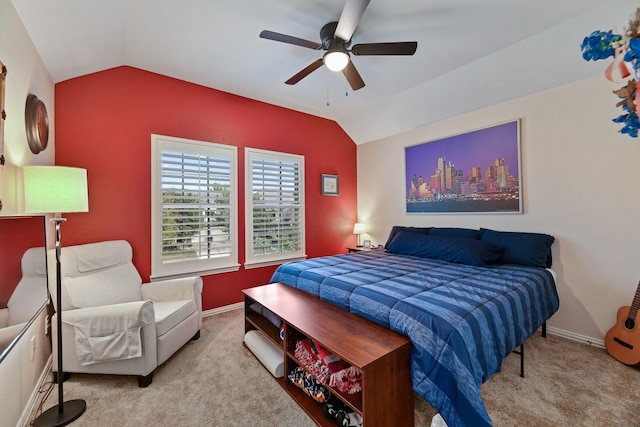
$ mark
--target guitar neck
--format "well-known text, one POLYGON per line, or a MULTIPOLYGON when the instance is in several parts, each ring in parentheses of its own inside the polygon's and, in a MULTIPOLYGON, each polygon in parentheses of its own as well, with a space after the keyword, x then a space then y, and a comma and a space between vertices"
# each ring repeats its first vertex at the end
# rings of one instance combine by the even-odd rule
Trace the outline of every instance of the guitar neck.
POLYGON ((633 319, 635 320, 638 310, 640 306, 640 282, 639 282, 633 301, 630 308, 628 318, 633 319))

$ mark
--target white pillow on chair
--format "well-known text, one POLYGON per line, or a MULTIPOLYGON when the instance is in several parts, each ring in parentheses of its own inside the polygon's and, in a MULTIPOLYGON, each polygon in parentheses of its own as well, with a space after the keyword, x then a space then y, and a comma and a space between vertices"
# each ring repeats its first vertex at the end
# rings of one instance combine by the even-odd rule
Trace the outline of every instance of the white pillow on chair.
POLYGON ((125 264, 99 271, 93 274, 82 275, 75 277, 66 277, 64 280, 65 296, 68 296, 68 300, 64 304, 67 309, 93 307, 129 302, 137 301, 141 300, 139 275, 132 264, 125 264), (101 284, 101 286, 92 286, 92 282, 101 284), (103 285, 106 283, 110 284, 108 288, 103 285))

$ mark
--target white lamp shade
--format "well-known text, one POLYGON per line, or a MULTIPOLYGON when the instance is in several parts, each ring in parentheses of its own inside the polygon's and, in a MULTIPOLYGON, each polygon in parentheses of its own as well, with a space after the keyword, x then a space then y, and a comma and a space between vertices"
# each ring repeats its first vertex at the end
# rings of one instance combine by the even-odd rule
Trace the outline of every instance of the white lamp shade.
POLYGON ((88 212, 87 174, 85 169, 69 167, 53 166, 23 166, 25 213, 55 213, 88 212))
POLYGON ((354 226, 353 233, 358 235, 360 234, 364 234, 366 231, 366 225, 363 223, 356 223, 354 226))
POLYGON ((332 71, 342 71, 347 65, 349 61, 349 55, 345 52, 338 50, 329 50, 323 57, 324 64, 332 71))

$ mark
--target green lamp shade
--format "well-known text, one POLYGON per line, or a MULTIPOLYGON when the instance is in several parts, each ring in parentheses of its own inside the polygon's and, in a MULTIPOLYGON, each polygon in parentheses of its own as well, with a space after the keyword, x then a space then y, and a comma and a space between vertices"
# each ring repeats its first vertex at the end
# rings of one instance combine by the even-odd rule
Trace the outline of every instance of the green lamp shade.
POLYGON ((81 168, 54 166, 23 166, 25 213, 55 213, 88 212, 88 201, 87 178, 86 170, 81 168))

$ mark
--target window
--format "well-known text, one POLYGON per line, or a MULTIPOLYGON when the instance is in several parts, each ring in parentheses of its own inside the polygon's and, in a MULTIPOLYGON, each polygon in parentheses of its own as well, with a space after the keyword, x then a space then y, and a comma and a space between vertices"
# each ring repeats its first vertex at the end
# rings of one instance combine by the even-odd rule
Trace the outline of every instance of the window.
POLYGON ((233 271, 239 268, 237 257, 237 147, 156 135, 152 136, 152 277, 174 276, 205 272, 210 273, 233 271))
POLYGON ((246 149, 245 186, 246 226, 246 268, 277 264, 290 259, 305 258, 304 187, 304 156, 253 149, 246 149))

